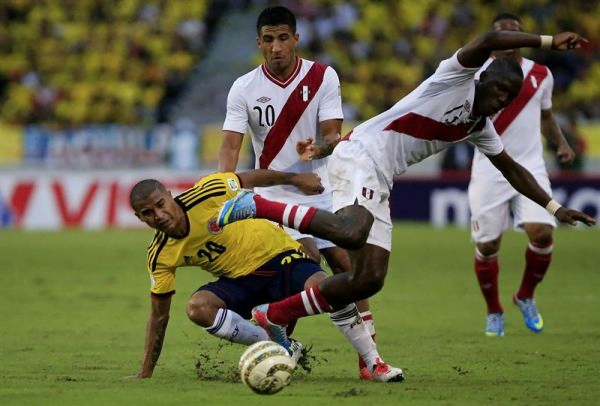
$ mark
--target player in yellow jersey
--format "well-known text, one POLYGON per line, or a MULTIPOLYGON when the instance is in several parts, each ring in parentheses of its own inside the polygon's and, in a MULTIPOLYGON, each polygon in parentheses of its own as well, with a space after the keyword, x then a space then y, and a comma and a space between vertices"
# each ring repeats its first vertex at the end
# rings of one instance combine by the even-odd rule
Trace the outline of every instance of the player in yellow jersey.
MULTIPOLYGON (((148 250, 147 266, 151 282, 151 309, 147 324, 145 348, 139 378, 150 378, 160 354, 169 317, 171 298, 175 291, 176 268, 188 266, 200 267, 219 278, 197 289, 188 301, 187 314, 190 319, 214 336, 247 345, 263 340, 269 340, 272 333, 248 321, 253 307, 263 303, 282 299, 305 290, 327 277, 318 264, 306 256, 300 245, 274 223, 259 219, 239 223, 223 228, 217 227, 217 217, 222 204, 236 195, 242 187, 248 188, 281 184, 293 185, 306 194, 318 194, 324 190, 318 176, 312 173, 296 174, 264 170, 256 170, 238 174, 218 173, 202 178, 191 188, 174 198, 158 180, 147 179, 137 183, 130 192, 130 203, 138 219, 157 230, 148 250)), ((362 321, 354 304, 335 310, 331 315, 332 321, 365 360, 370 360, 373 365, 381 361, 373 341, 362 321)), ((296 360, 303 347, 294 339, 283 344, 296 360)), ((389 381, 388 376, 379 381, 389 381)))

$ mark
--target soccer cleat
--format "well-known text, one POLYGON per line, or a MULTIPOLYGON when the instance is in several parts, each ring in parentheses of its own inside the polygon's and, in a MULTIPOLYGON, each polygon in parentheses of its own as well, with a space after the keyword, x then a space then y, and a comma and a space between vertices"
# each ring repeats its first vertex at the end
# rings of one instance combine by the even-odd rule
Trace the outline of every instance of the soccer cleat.
POLYGON ((360 380, 369 381, 373 380, 373 378, 371 374, 371 372, 368 367, 367 368, 366 366, 359 369, 359 378, 360 380))
POLYGON ((290 344, 289 350, 288 350, 292 359, 294 368, 296 368, 304 354, 304 345, 298 341, 294 339, 290 338, 289 340, 290 344))
POLYGON ((491 313, 486 316, 486 322, 485 335, 489 337, 500 337, 504 336, 504 317, 502 313, 491 313))
POLYGON ((291 342, 286 331, 287 326, 280 326, 269 321, 267 317, 268 304, 263 304, 253 308, 251 312, 253 320, 266 331, 271 339, 282 346, 292 355, 291 342))
POLYGON ((522 314, 526 325, 529 329, 539 334, 543 329, 544 325, 542 317, 539 313, 536 306, 535 299, 531 298, 523 299, 519 299, 516 295, 513 295, 513 300, 514 304, 518 307, 522 314))
POLYGON ((403 369, 392 367, 386 363, 379 359, 378 359, 371 372, 372 380, 379 382, 402 382, 404 379, 404 374, 402 370, 403 369))
POLYGON ((255 217, 256 213, 256 205, 254 201, 254 193, 249 190, 243 190, 231 199, 227 200, 219 211, 218 218, 218 225, 222 227, 236 221, 255 217))

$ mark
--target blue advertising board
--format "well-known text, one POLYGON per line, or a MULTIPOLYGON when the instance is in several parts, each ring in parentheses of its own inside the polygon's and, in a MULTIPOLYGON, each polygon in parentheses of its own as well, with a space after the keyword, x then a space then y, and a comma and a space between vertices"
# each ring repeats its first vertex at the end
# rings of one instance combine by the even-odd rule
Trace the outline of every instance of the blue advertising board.
MULTIPOLYGON (((467 192, 469 177, 465 175, 443 175, 427 177, 399 177, 395 181, 390 200, 391 216, 396 220, 426 221, 440 227, 452 224, 466 228, 470 222, 470 216, 467 192)), ((554 199, 571 208, 583 211, 600 220, 600 175, 567 174, 569 175, 551 176, 551 180, 554 199)))

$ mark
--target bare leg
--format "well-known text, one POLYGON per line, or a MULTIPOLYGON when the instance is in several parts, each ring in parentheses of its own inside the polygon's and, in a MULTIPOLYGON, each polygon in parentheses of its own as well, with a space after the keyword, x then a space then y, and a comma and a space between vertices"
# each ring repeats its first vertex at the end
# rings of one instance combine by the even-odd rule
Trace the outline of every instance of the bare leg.
MULTIPOLYGON (((352 268, 350 257, 347 251, 341 248, 337 247, 332 247, 323 249, 321 251, 333 273, 336 274, 344 272, 350 272, 352 268)), ((355 302, 360 313, 364 312, 369 311, 369 304, 367 299, 366 299, 355 302)))
POLYGON ((381 247, 367 244, 363 248, 350 252, 353 267, 351 272, 347 272, 334 275, 322 281, 318 285, 319 289, 322 295, 333 308, 338 308, 357 301, 368 298, 378 292, 383 286, 389 259, 389 252, 381 247))
POLYGON ((304 251, 308 256, 310 258, 319 264, 321 261, 321 253, 317 247, 316 243, 314 239, 309 237, 308 237, 297 240, 302 246, 304 251))
POLYGON ((199 290, 189 299, 187 307, 187 313, 190 320, 202 327, 211 335, 236 343, 247 345, 260 341, 270 339, 263 329, 244 319, 236 313, 226 308, 226 304, 220 298, 210 291, 204 290, 199 290))

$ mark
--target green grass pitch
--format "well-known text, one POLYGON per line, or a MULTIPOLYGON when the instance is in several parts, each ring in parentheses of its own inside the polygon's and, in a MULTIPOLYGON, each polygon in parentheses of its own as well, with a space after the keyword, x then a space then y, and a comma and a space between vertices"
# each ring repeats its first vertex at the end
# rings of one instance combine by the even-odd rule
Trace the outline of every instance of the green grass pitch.
POLYGON ((288 405, 481 404, 576 405, 599 404, 600 390, 600 229, 559 228, 555 234, 554 263, 537 292, 537 302, 545 320, 545 331, 537 335, 527 330, 517 309, 510 302, 511 293, 517 288, 522 273, 525 236, 511 231, 505 235, 500 257, 502 301, 505 307, 506 337, 489 339, 483 335, 485 309, 472 268, 472 247, 467 230, 453 229, 434 230, 427 225, 400 223, 395 225, 393 252, 385 287, 371 302, 376 324, 379 351, 388 361, 405 369, 406 381, 400 384, 374 384, 357 380, 356 355, 324 315, 301 320, 294 336, 312 346, 312 372, 297 371, 290 387, 271 397, 252 394, 237 378, 237 361, 244 348, 215 339, 191 323, 185 315, 185 303, 190 293, 211 277, 200 269, 188 268, 178 270, 178 290, 172 306, 171 318, 160 362, 151 380, 128 380, 123 377, 137 373, 142 351, 147 313, 149 280, 144 268, 146 246, 152 236, 149 230, 92 232, 66 231, 57 233, 0 231, 0 405, 259 405, 282 404, 288 405))

